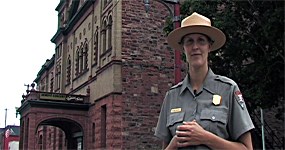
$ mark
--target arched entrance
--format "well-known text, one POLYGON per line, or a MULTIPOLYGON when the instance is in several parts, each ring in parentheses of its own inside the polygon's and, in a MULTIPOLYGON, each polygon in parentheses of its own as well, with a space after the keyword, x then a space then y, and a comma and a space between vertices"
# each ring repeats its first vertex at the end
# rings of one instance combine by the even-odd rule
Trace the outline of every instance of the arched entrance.
POLYGON ((66 118, 62 118, 58 117, 60 118, 52 118, 44 120, 38 124, 36 131, 36 136, 37 142, 35 143, 38 143, 36 147, 40 149, 48 149, 53 147, 49 147, 49 144, 60 149, 66 149, 70 150, 71 149, 75 149, 80 150, 78 149, 83 149, 83 129, 81 125, 73 120, 71 120, 66 118), (47 140, 43 140, 46 138, 51 138, 47 141, 54 141, 52 144, 48 143, 46 143, 47 140), (53 136, 58 138, 57 139, 51 140, 53 136))
POLYGON ((21 121, 21 131, 20 139, 19 148, 24 150, 29 149, 48 149, 77 150, 86 149, 87 136, 82 132, 87 130, 88 118, 88 110, 90 104, 85 101, 88 97, 80 95, 68 95, 64 94, 52 93, 40 92, 32 91, 27 99, 24 99, 21 106, 18 110, 21 115, 20 123, 21 121))

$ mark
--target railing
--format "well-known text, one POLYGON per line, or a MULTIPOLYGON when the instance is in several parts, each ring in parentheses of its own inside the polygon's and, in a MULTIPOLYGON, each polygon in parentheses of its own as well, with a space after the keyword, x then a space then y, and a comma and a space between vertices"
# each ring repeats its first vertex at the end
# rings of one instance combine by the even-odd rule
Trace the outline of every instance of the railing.
MULTIPOLYGON (((264 119, 263 123, 264 131, 265 141, 263 142, 266 142, 265 145, 266 148, 271 149, 279 149, 284 150, 284 136, 282 139, 277 136, 276 134, 264 119)), ((262 121, 260 115, 261 112, 257 110, 253 110, 252 112, 251 110, 251 116, 253 121, 255 125, 256 130, 260 137, 260 140, 262 135, 261 131, 262 125, 262 121)))

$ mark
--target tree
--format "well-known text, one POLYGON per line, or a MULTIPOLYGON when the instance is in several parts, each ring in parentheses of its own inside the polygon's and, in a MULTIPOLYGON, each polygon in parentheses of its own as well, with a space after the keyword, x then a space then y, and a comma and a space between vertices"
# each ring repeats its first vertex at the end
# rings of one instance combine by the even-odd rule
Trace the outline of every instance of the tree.
MULTIPOLYGON (((226 34, 227 40, 225 45, 220 49, 209 54, 210 66, 216 73, 230 77, 237 82, 242 92, 245 99, 250 105, 253 110, 255 107, 270 108, 283 104, 284 98, 284 37, 284 1, 256 1, 252 0, 244 1, 219 0, 211 1, 206 1, 186 0, 181 6, 181 10, 182 18, 188 16, 194 12, 197 12, 210 18, 212 22, 212 25, 220 29, 226 34)), ((169 33, 172 29, 171 25, 170 25, 164 29, 169 33)), ((281 119, 282 110, 276 117, 281 119)))

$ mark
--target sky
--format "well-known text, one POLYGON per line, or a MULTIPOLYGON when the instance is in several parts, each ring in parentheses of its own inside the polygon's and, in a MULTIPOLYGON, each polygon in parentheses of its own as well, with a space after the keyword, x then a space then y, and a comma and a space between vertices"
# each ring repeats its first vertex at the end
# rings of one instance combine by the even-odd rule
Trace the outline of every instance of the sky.
POLYGON ((46 60, 51 58, 55 51, 55 44, 50 41, 57 31, 57 12, 55 9, 61 0, 1 0, 0 3, 0 53, 1 51, 0 66, 1 71, 0 80, 0 92, 1 96, 0 103, 0 128, 5 128, 5 116, 6 112, 5 110, 7 107, 7 112, 6 125, 20 125, 20 116, 16 117, 16 111, 15 107, 20 107, 23 93, 26 94, 26 88, 25 84, 31 84, 36 78, 37 74, 46 60))

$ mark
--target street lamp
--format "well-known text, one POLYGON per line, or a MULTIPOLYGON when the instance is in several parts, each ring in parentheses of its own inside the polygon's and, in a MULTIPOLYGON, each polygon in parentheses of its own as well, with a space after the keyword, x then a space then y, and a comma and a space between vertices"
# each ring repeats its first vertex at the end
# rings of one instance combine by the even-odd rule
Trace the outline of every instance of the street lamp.
MULTIPOLYGON (((162 4, 168 9, 170 13, 173 18, 174 29, 179 28, 180 26, 180 5, 179 0, 154 0, 162 4), (172 9, 166 3, 174 5, 174 12, 172 12, 172 9)), ((179 50, 174 50, 175 68, 174 67, 175 73, 175 84, 176 84, 181 81, 181 51, 179 50)), ((144 2, 146 12, 148 13, 150 9, 150 0, 143 0, 144 2)))

